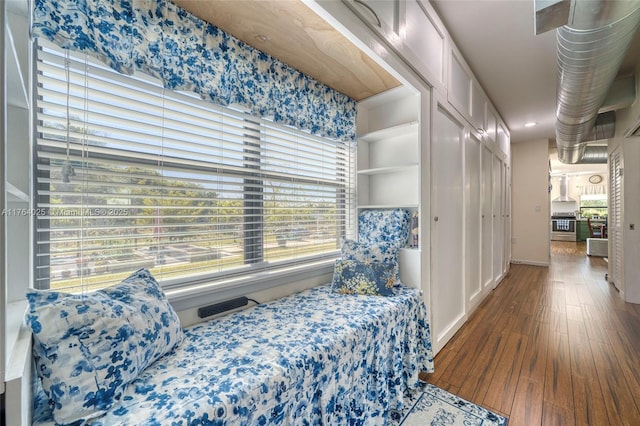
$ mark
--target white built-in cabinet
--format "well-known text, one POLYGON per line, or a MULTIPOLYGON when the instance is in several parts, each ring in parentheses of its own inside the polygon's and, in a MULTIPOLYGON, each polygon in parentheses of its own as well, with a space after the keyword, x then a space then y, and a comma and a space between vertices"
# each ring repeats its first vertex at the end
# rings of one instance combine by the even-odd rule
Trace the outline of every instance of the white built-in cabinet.
POLYGON ((433 112, 433 130, 431 144, 431 174, 432 178, 431 199, 431 282, 432 340, 436 350, 451 338, 466 318, 466 308, 465 269, 466 263, 464 234, 465 228, 463 155, 465 147, 465 124, 462 117, 444 103, 436 100, 433 112))
POLYGON ((399 43, 401 36, 401 23, 400 18, 403 14, 404 1, 398 0, 343 0, 363 21, 369 25, 376 31, 386 40, 392 43, 399 43))
POLYGON ((2 101, 2 147, 4 163, 0 169, 4 171, 3 200, 1 222, 4 232, 4 257, 1 264, 3 301, 0 340, 2 367, 2 386, 6 386, 6 424, 27 424, 29 413, 28 401, 21 401, 21 390, 30 377, 30 336, 21 325, 26 306, 25 293, 31 284, 32 268, 32 222, 34 218, 32 207, 32 167, 30 163, 32 146, 31 119, 31 54, 27 5, 27 1, 8 1, 0 3, 2 10, 3 75, 5 92, 2 101))
POLYGON ((452 45, 449 55, 449 76, 447 88, 447 101, 465 118, 470 120, 471 112, 471 92, 473 83, 473 79, 471 71, 467 66, 460 52, 452 45))
POLYGON ((447 98, 449 102, 466 120, 471 125, 471 129, 492 141, 495 141, 497 120, 495 111, 489 102, 481 86, 474 76, 471 70, 464 60, 462 55, 453 45, 449 52, 449 79, 447 89, 447 98))
POLYGON ((400 49, 401 53, 430 84, 437 89, 444 89, 447 79, 447 54, 448 44, 444 26, 437 20, 435 15, 425 2, 418 0, 406 0, 404 9, 405 13, 404 27, 405 31, 403 43, 400 49))
MULTIPOLYGON (((357 110, 357 210, 403 208, 413 213, 420 213, 421 191, 421 94, 417 91, 400 86, 386 92, 373 96, 358 103, 357 110)), ((400 250, 400 276, 404 284, 418 288, 422 287, 419 243, 415 244, 414 240, 411 236, 406 247, 400 250)))
POLYGON ((432 334, 434 349, 439 351, 454 334, 483 299, 506 275, 510 259, 509 238, 509 166, 507 157, 488 137, 486 132, 479 132, 475 125, 464 118, 448 101, 436 98, 433 110, 433 129, 431 143, 431 258, 431 287, 432 334))
POLYGON ((486 292, 493 287, 493 233, 493 221, 492 216, 493 208, 492 195, 494 190, 493 185, 493 159, 494 155, 489 145, 483 144, 481 154, 481 183, 482 181, 481 193, 481 275, 483 291, 486 292))
POLYGON ((493 180, 494 184, 492 216, 494 233, 493 238, 493 275, 494 285, 500 280, 502 273, 502 267, 504 259, 504 252, 503 248, 504 240, 504 220, 503 201, 504 193, 500 189, 503 185, 503 163, 501 157, 493 156, 493 180))
POLYGON ((483 256, 488 255, 483 253, 483 203, 482 156, 483 144, 481 139, 472 132, 465 144, 465 150, 464 154, 465 166, 464 186, 465 190, 464 199, 465 223, 465 242, 464 246, 466 262, 465 277, 465 288, 467 301, 469 308, 474 308, 482 301, 483 291, 482 268, 483 256))
POLYGON ((385 208, 402 207, 415 211, 419 205, 419 147, 419 118, 420 112, 419 97, 401 86, 362 101, 358 104, 357 125, 357 204, 359 209, 370 208, 385 208))
POLYGON ((430 112, 427 118, 394 120, 395 110, 400 117, 407 103, 392 101, 380 106, 379 96, 360 102, 358 113, 358 207, 404 206, 420 212, 420 255, 413 255, 421 267, 414 266, 426 295, 431 317, 433 347, 436 352, 442 348, 491 290, 499 284, 508 271, 511 256, 510 233, 510 140, 507 128, 429 2, 422 0, 343 0, 341 9, 335 2, 318 0, 383 61, 391 60, 400 74, 408 72, 417 77, 420 90, 429 90, 431 94, 430 112), (420 156, 412 145, 414 119, 418 121, 420 156), (368 123, 362 124, 364 114, 368 123))
POLYGON ((391 49, 405 61, 406 65, 410 68, 432 88, 444 92, 447 79, 447 62, 449 43, 445 28, 428 1, 424 0, 342 0, 356 15, 388 44, 391 49))

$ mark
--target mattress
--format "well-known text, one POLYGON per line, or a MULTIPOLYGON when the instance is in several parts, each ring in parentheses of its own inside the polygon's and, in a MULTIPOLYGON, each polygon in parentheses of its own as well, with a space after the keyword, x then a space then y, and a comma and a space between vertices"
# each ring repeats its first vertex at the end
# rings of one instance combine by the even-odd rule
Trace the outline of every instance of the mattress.
MULTIPOLYGON (((128 386, 122 399, 110 412, 89 424, 96 425, 128 425, 207 424, 217 425, 298 424, 335 424, 368 425, 385 424, 391 411, 404 408, 404 391, 418 387, 418 373, 434 371, 429 324, 421 290, 400 287, 392 297, 341 295, 332 292, 330 285, 325 285, 187 328, 185 340, 179 347, 147 368, 128 386)), ((37 408, 34 414, 34 425, 54 424, 44 395, 41 391, 36 399, 37 408)))

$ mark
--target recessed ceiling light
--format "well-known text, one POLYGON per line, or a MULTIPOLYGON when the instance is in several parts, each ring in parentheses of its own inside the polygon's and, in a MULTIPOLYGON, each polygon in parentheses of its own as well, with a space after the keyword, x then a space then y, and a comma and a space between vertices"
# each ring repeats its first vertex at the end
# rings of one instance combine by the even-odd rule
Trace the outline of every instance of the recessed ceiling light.
POLYGON ((524 127, 532 127, 538 124, 535 122, 529 122, 525 124, 524 123, 524 127))

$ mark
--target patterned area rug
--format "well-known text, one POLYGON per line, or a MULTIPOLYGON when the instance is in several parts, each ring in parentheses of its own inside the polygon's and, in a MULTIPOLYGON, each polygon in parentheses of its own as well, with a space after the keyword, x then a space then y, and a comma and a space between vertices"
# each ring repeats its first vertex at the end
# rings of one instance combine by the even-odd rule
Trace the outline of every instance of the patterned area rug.
POLYGON ((462 399, 431 384, 424 383, 420 389, 409 396, 410 402, 403 413, 396 412, 392 413, 391 424, 401 426, 476 426, 507 426, 507 419, 477 405, 462 399))

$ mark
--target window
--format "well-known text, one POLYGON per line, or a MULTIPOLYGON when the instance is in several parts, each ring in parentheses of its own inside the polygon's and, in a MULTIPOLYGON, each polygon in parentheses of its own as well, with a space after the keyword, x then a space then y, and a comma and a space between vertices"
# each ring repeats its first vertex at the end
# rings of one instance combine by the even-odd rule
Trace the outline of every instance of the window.
POLYGON ((139 267, 148 267, 164 285, 182 285, 335 257, 341 240, 350 229, 354 202, 354 154, 349 144, 319 137, 262 119, 233 108, 216 106, 192 94, 164 90, 156 80, 144 75, 124 76, 95 61, 40 41, 37 54, 36 229, 35 277, 37 287, 77 291, 104 287, 117 282, 139 267))
POLYGON ((608 216, 607 199, 607 194, 586 194, 580 196, 580 213, 581 217, 589 218, 594 217, 604 218, 608 216))

